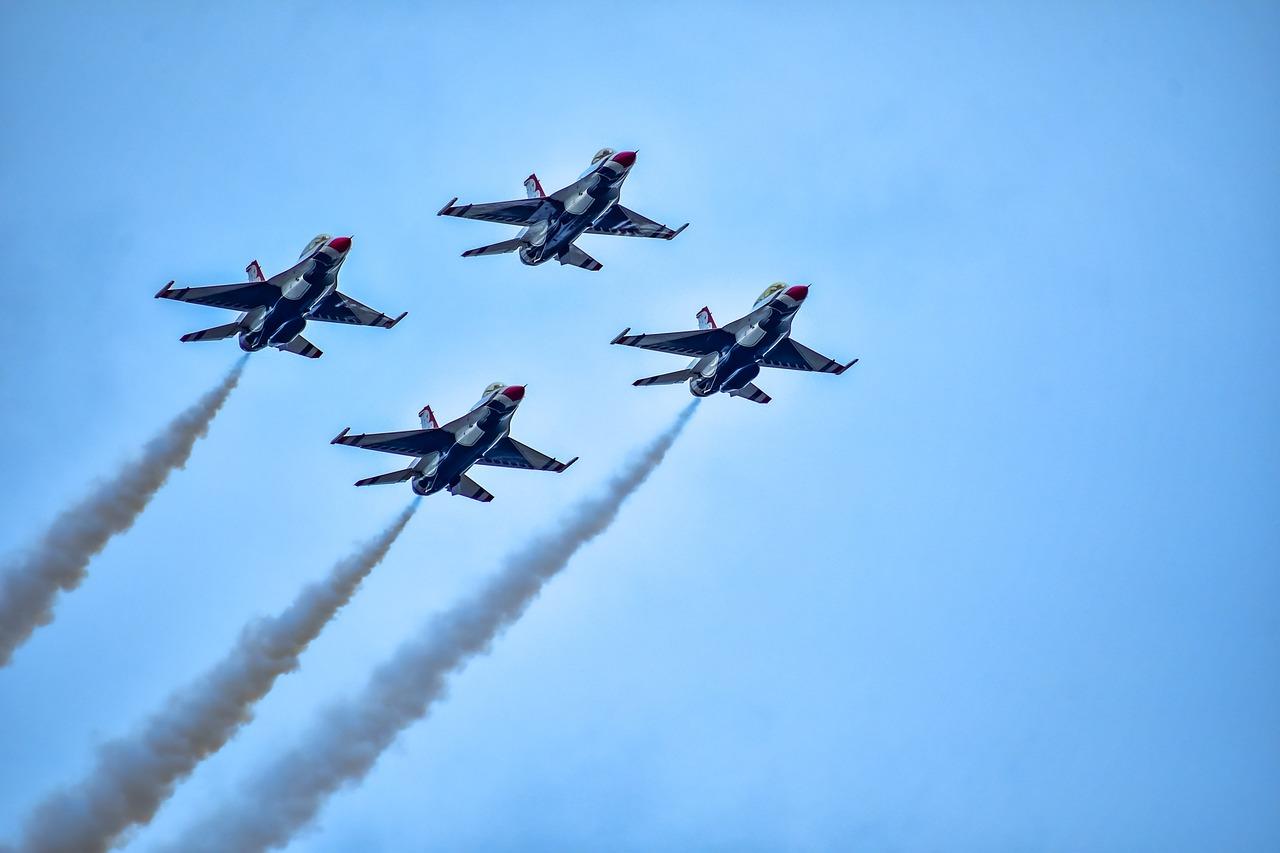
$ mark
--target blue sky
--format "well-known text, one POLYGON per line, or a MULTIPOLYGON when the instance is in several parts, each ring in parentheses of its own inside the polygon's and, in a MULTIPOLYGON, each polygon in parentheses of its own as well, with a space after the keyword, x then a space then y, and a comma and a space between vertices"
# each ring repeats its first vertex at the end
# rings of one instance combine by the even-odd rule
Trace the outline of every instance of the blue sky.
POLYGON ((492 380, 530 385, 513 433, 539 450, 583 460, 562 477, 493 470, 479 476, 494 504, 433 497, 356 599, 260 706, 257 720, 189 780, 133 846, 160 844, 235 786, 434 613, 444 611, 668 421, 688 399, 680 388, 632 389, 630 379, 679 367, 678 359, 606 346, 615 332, 687 329, 703 303, 728 321, 775 279, 814 285, 795 337, 828 355, 863 359, 841 378, 775 372, 760 379, 772 405, 713 398, 609 534, 587 548, 514 629, 455 681, 449 700, 403 737, 362 786, 337 796, 297 851, 506 849, 1273 850, 1280 842, 1280 528, 1276 312, 1280 307, 1280 14, 1273 5, 772 4, 622 6, 274 4, 270 6, 17 5, 1 31, 0 223, 6 240, 0 434, 7 485, 0 551, 13 551, 225 372, 240 352, 233 344, 179 345, 179 334, 221 322, 222 312, 152 300, 161 284, 234 281, 250 258, 277 272, 319 231, 356 235, 342 289, 406 322, 392 331, 313 326, 319 362, 261 352, 193 458, 0 676, 0 838, 13 838, 24 814, 49 788, 80 776, 99 742, 123 731, 224 652, 248 617, 272 613, 408 502, 408 488, 352 489, 395 461, 326 444, 344 425, 370 432, 411 427, 424 402, 453 418, 492 380), (601 145, 640 150, 624 203, 667 224, 694 223, 674 242, 586 238, 601 273, 457 254, 511 235, 503 226, 436 218, 443 202, 518 198, 530 170, 550 189, 568 183, 601 145))

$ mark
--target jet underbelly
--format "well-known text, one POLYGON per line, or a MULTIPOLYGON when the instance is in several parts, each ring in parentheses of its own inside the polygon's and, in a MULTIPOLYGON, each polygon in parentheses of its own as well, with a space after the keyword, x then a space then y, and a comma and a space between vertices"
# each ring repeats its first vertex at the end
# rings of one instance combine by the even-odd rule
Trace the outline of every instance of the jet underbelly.
POLYGON ((566 198, 563 203, 565 213, 576 216, 585 214, 598 199, 591 193, 600 182, 600 175, 594 175, 575 192, 566 198))
POLYGON ((745 327, 737 332, 735 336, 735 342, 740 346, 747 348, 755 347, 766 336, 766 331, 763 326, 757 323, 745 327))
POLYGON ((433 452, 419 458, 415 466, 420 471, 422 475, 429 478, 434 477, 439 470, 442 458, 442 454, 437 451, 433 452))
POLYGON ((456 433, 455 438, 457 444, 467 447, 473 447, 484 435, 486 430, 473 423, 465 426, 456 433))
POLYGON ((534 222, 528 226, 521 235, 520 239, 529 245, 534 246, 541 246, 546 242, 549 228, 549 221, 545 219, 534 222))
POLYGON ((301 276, 288 282, 282 288, 282 297, 287 300, 293 301, 297 301, 301 300, 305 297, 312 286, 305 276, 301 276))

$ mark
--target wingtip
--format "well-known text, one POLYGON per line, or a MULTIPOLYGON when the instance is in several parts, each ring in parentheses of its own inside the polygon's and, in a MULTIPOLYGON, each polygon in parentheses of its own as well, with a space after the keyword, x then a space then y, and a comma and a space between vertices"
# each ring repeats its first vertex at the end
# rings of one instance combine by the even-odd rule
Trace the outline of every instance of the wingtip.
POLYGON ((681 226, 677 229, 667 238, 668 240, 673 239, 681 233, 691 224, 687 222, 681 226))
POLYGON ((445 215, 447 210, 459 199, 455 197, 448 202, 438 211, 437 216, 445 215))
POLYGON ((562 473, 567 470, 578 461, 580 457, 575 456, 575 457, 566 463, 559 469, 558 473, 562 473))
POLYGON ((170 291, 175 282, 174 280, 170 280, 164 287, 155 294, 154 298, 164 298, 170 291))
POLYGON ((350 427, 345 427, 340 433, 331 440, 331 444, 336 444, 343 443, 343 439, 347 436, 350 430, 350 427))
POLYGON ((390 325, 386 328, 393 328, 406 317, 409 312, 405 311, 391 321, 390 325))
POLYGON ((851 367, 855 365, 859 362, 859 358, 854 358, 849 362, 841 366, 837 374, 838 375, 842 374, 851 367))
POLYGON ((622 340, 630 331, 630 326, 622 330, 611 342, 611 344, 619 344, 622 340))

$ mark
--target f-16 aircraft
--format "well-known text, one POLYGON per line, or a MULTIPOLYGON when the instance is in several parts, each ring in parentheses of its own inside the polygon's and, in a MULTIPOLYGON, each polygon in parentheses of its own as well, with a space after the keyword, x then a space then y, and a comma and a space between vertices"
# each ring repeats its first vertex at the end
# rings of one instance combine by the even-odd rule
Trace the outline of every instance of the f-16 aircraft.
POLYGON ((425 496, 444 490, 483 502, 490 502, 494 496, 467 476, 467 471, 475 465, 562 472, 577 461, 577 456, 565 464, 510 438, 510 420, 525 395, 525 386, 506 386, 495 382, 485 389, 480 399, 467 414, 440 427, 429 405, 419 412, 423 429, 387 433, 350 435, 348 427, 330 442, 416 457, 410 467, 358 481, 356 487, 411 481, 414 493, 425 496))
POLYGON ((699 329, 694 331, 654 334, 629 335, 630 329, 624 329, 611 343, 695 357, 687 369, 636 380, 633 384, 637 386, 676 384, 687 381, 693 396, 704 397, 720 392, 764 404, 772 398, 753 383, 762 367, 841 374, 859 360, 841 364, 791 339, 791 326, 795 315, 808 296, 808 286, 774 283, 763 292, 748 315, 718 328, 708 308, 704 307, 698 313, 699 329))
POLYGON ((455 206, 456 197, 444 206, 437 214, 523 226, 517 238, 462 252, 463 257, 518 252, 521 261, 527 265, 537 265, 553 259, 591 271, 598 271, 602 265, 573 243, 582 234, 594 234, 672 239, 687 227, 687 223, 674 230, 632 211, 618 203, 622 186, 636 160, 636 152, 603 148, 594 156, 588 169, 572 184, 547 196, 535 173, 525 180, 527 198, 510 201, 455 206))
POLYGON ((220 340, 239 334, 239 346, 249 353, 269 346, 310 358, 319 358, 323 352, 300 335, 309 320, 391 328, 406 316, 406 312, 393 319, 337 291, 338 275, 351 247, 351 237, 331 237, 322 233, 306 246, 295 266, 266 279, 256 259, 245 268, 250 280, 243 283, 175 288, 171 280, 155 297, 164 298, 240 311, 240 316, 231 323, 183 335, 182 342, 220 340))

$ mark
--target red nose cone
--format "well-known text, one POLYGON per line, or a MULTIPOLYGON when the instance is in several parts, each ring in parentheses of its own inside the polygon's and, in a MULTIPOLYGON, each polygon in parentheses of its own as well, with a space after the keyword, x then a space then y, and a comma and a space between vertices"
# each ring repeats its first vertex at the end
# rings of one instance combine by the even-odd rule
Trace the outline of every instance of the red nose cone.
POLYGON ((350 237, 336 237, 329 241, 329 247, 341 253, 344 253, 348 251, 351 245, 351 241, 350 237))
POLYGON ((796 285, 788 288, 785 292, 787 296, 797 301, 803 301, 807 296, 809 288, 804 285, 796 285))
POLYGON ((636 159, 636 153, 632 151, 623 151, 615 154, 612 159, 625 168, 631 167, 634 163, 636 159))
POLYGON ((521 401, 525 393, 525 386, 516 386, 512 385, 505 388, 502 393, 514 402, 518 402, 521 401))

